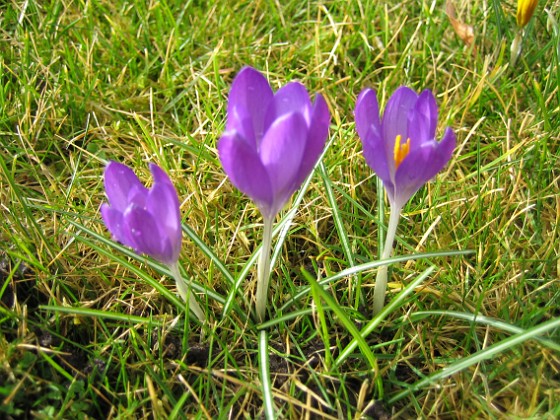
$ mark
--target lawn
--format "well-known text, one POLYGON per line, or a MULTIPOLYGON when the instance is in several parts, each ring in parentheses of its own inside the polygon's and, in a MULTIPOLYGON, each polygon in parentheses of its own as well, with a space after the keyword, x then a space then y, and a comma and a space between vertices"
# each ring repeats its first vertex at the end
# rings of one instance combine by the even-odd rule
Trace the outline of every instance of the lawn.
POLYGON ((0 4, 0 417, 5 418, 488 418, 560 418, 560 59, 559 0, 541 0, 522 34, 517 26, 515 1, 455 1, 456 30, 442 1, 347 1, 51 0, 11 0, 0 4), (329 137, 319 164, 275 219, 272 247, 273 261, 265 322, 254 315, 254 299, 263 221, 259 208, 232 184, 222 167, 217 147, 226 127, 228 97, 233 79, 245 65, 260 70, 275 91, 288 82, 300 81, 312 95, 322 94, 331 114, 329 137), (438 140, 449 125, 458 139, 450 162, 405 204, 398 227, 384 310, 374 315, 371 305, 390 209, 382 183, 366 162, 354 118, 356 100, 363 88, 375 88, 381 109, 399 86, 433 90, 439 109, 438 140), (102 175, 110 160, 128 164, 147 186, 152 182, 148 164, 155 163, 168 173, 179 195, 183 237, 179 264, 208 320, 202 323, 189 315, 166 266, 112 240, 99 211, 106 198, 102 175), (523 46, 517 61, 511 59, 510 46, 517 35, 523 46), (472 25, 474 40, 465 43, 465 25, 472 25))

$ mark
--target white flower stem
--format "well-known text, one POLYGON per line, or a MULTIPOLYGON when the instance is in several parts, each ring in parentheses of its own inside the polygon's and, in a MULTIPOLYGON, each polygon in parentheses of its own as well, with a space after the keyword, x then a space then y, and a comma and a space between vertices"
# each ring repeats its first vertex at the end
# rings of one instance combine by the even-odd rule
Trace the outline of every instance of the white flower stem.
POLYGON ((256 302, 256 312, 258 321, 263 322, 265 317, 267 300, 268 286, 270 275, 271 245, 272 239, 273 217, 264 217, 264 227, 262 245, 258 265, 257 281, 256 302))
POLYGON ((179 268, 176 263, 168 266, 176 282, 179 294, 184 301, 188 303, 189 308, 192 313, 198 318, 201 323, 205 323, 205 316, 194 295, 191 291, 190 284, 181 276, 179 268))
MULTIPOLYGON (((394 205, 391 205, 391 211, 383 250, 381 259, 384 260, 391 257, 393 249, 393 245, 400 216, 402 207, 394 205)), ((388 265, 383 265, 378 269, 374 291, 373 306, 373 310, 374 314, 378 314, 383 309, 386 290, 387 289, 388 265)))

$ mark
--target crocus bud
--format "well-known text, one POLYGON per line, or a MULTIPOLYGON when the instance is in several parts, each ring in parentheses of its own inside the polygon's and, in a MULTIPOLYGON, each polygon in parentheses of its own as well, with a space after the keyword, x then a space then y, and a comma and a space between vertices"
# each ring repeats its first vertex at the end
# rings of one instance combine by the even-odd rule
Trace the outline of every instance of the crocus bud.
POLYGON ((132 248, 138 253, 146 254, 168 265, 172 265, 177 262, 180 251, 182 238, 179 203, 176 191, 167 174, 155 164, 150 164, 150 169, 154 179, 152 187, 148 190, 129 167, 123 164, 111 161, 107 166, 104 175, 104 184, 109 203, 102 204, 100 212, 107 227, 117 241, 132 248))
POLYGON ((539 0, 518 0, 517 5, 517 16, 516 14, 517 21, 517 25, 521 28, 525 27, 531 18, 535 10, 539 0))

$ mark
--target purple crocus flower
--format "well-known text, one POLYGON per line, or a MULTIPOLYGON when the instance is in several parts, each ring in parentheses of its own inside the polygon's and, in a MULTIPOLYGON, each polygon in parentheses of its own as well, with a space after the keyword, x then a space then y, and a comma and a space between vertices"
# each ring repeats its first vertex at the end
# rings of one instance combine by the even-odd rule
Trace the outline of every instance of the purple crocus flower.
POLYGON ((107 166, 104 175, 104 184, 109 203, 102 204, 101 211, 104 222, 115 239, 123 244, 132 248, 138 253, 144 253, 166 264, 171 266, 176 264, 179 256, 182 237, 178 196, 174 187, 166 173, 155 164, 150 164, 150 169, 154 179, 154 183, 150 189, 146 188, 130 168, 123 164, 111 161, 107 166))
POLYGON ((319 93, 313 104, 303 84, 296 82, 289 83, 274 93, 263 75, 251 67, 244 67, 234 79, 228 101, 226 129, 218 145, 220 159, 227 175, 235 186, 254 200, 265 218, 272 219, 281 209, 310 173, 323 150, 328 133, 330 114, 325 101, 319 93))
POLYGON ((425 90, 419 95, 410 88, 402 86, 396 90, 389 100, 381 118, 375 90, 364 89, 358 98, 355 110, 356 129, 362 141, 365 159, 368 164, 382 180, 392 205, 400 209, 418 189, 437 174, 449 161, 455 147, 455 134, 451 128, 446 128, 442 139, 438 142, 435 138, 438 115, 437 105, 431 90, 425 90))

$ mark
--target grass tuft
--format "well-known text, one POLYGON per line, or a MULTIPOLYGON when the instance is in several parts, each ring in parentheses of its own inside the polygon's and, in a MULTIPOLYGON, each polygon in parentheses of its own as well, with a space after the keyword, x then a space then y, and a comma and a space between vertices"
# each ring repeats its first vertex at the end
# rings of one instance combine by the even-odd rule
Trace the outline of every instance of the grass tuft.
POLYGON ((514 2, 456 2, 457 18, 473 26, 476 48, 466 47, 455 33, 440 2, 216 1, 54 0, 47 2, 3 2, 0 6, 0 359, 0 417, 13 418, 214 418, 255 418, 275 412, 277 418, 504 417, 559 418, 560 382, 559 330, 560 272, 560 104, 559 31, 547 23, 546 10, 558 10, 558 0, 541 1, 524 34, 522 53, 514 68, 509 63, 509 46, 516 35, 514 2), (252 315, 255 269, 263 223, 256 207, 229 183, 220 165, 215 147, 225 126, 227 94, 235 73, 246 64, 262 70, 274 88, 296 79, 326 98, 333 118, 328 146, 317 169, 277 220, 273 236, 273 269, 267 321, 256 325, 252 315), (365 163, 352 119, 356 97, 365 86, 376 89, 382 108, 398 85, 434 90, 440 111, 439 135, 447 124, 455 129, 459 145, 449 165, 405 205, 392 260, 386 310, 371 318, 373 286, 387 214, 378 180, 365 163), (188 320, 167 268, 111 241, 98 212, 105 199, 101 174, 108 159, 132 165, 142 180, 149 180, 148 162, 155 162, 168 172, 180 195, 184 238, 180 263, 210 321, 204 325, 188 320))

